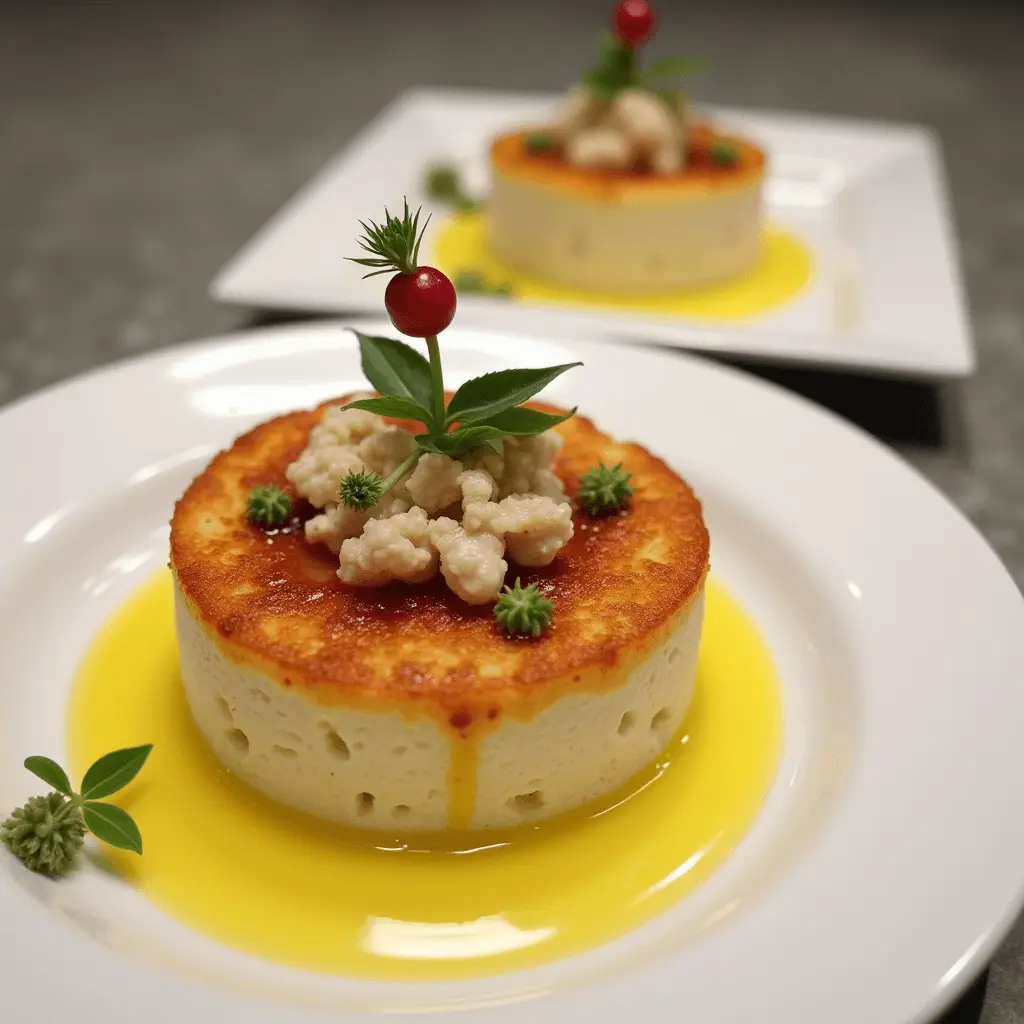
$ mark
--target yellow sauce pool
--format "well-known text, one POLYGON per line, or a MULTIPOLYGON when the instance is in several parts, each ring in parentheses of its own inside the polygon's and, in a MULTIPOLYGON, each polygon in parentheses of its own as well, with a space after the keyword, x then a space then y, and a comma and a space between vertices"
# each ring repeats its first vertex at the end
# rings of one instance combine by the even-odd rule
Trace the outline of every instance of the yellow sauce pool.
POLYGON ((179 678, 170 575, 166 571, 144 585, 102 629, 80 668, 69 711, 69 754, 76 779, 99 754, 120 747, 152 741, 154 750, 141 776, 117 799, 134 814, 144 836, 145 854, 109 853, 116 869, 173 917, 226 945, 278 963, 351 977, 406 980, 479 976, 537 965, 595 946, 631 929, 683 897, 722 864, 757 815, 777 767, 783 734, 780 690, 768 651, 749 618, 721 587, 710 581, 695 700, 681 731, 658 763, 601 806, 516 832, 397 838, 329 826, 270 803, 220 768, 192 723, 179 678))
POLYGON ((437 266, 454 280, 461 271, 480 273, 488 284, 495 287, 508 285, 514 297, 547 303, 579 305, 630 310, 651 314, 719 320, 742 320, 774 309, 802 292, 813 274, 813 260, 808 250, 798 238, 770 224, 766 230, 762 255, 756 266, 747 273, 726 282, 666 295, 647 297, 586 292, 556 285, 517 271, 503 264, 491 251, 487 243, 485 219, 482 213, 457 214, 441 228, 435 244, 433 258, 437 266))

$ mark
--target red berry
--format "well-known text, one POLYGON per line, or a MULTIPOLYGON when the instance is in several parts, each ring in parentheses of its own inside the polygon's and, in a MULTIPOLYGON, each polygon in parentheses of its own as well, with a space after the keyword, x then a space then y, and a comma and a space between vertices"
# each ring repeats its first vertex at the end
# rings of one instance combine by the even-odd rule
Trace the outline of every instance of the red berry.
POLYGON ((656 20, 648 0, 621 0, 614 11, 613 28, 620 40, 628 46, 635 46, 644 42, 654 31, 656 20))
POLYGON ((418 267, 413 274, 400 273, 391 278, 385 292, 385 305, 391 321, 398 331, 408 336, 423 338, 438 334, 450 325, 456 310, 456 292, 450 280, 440 271, 431 267, 418 267))

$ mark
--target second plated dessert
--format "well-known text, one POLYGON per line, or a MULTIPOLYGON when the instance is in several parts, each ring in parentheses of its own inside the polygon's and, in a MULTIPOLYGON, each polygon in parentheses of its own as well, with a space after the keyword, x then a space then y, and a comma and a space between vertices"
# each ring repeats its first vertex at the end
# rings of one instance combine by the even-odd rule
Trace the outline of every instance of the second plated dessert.
POLYGON ((622 0, 613 14, 614 32, 602 38, 598 63, 571 89, 548 123, 498 137, 491 149, 492 187, 486 210, 490 244, 498 258, 510 267, 552 283, 586 291, 619 294, 653 294, 670 292, 723 280, 750 270, 760 255, 763 234, 762 189, 766 165, 764 153, 748 139, 719 131, 696 116, 672 80, 694 69, 692 58, 661 58, 641 67, 638 51, 654 30, 654 15, 646 0, 622 0))
POLYGON ((170 542, 183 681, 195 720, 220 761, 251 785, 282 802, 323 818, 369 828, 424 830, 495 828, 557 815, 612 792, 657 757, 682 722, 693 692, 710 547, 698 500, 675 472, 638 444, 616 442, 575 412, 525 402, 570 366, 498 371, 444 393, 438 335, 454 315, 454 291, 438 271, 417 266, 418 224, 406 214, 367 228, 372 265, 396 271, 385 296, 388 311, 399 330, 425 339, 429 358, 395 340, 360 336, 364 370, 377 392, 270 420, 239 439, 193 482, 175 509, 170 542))

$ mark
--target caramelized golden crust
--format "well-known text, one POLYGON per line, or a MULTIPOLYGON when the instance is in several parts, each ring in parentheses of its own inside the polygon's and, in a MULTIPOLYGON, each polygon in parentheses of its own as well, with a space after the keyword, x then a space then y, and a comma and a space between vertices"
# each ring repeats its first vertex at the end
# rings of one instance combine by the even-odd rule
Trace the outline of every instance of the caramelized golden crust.
POLYGON ((517 132, 501 135, 493 142, 491 152, 494 169, 506 177, 534 184, 542 188, 575 193, 590 200, 603 201, 682 199, 688 195, 697 198, 743 188, 760 181, 765 173, 766 159, 763 151, 742 137, 712 134, 709 129, 700 127, 693 132, 699 149, 685 170, 675 174, 638 173, 633 171, 598 170, 574 167, 556 155, 530 152, 524 142, 527 133, 517 132), (716 166, 706 154, 713 137, 715 141, 729 142, 735 147, 738 159, 733 166, 716 166))
POLYGON ((301 522, 314 511, 301 502, 289 527, 270 535, 244 521, 245 498, 256 483, 274 483, 289 490, 284 471, 302 450, 323 409, 287 414, 255 428, 214 459, 176 504, 171 528, 171 565, 194 614, 218 635, 222 648, 236 661, 252 664, 287 686, 302 686, 317 703, 363 705, 445 716, 458 729, 477 717, 493 720, 506 711, 526 716, 576 686, 590 688, 612 685, 628 662, 648 651, 676 622, 700 588, 708 566, 709 542, 698 501, 682 479, 640 445, 614 442, 578 414, 557 428, 566 440, 556 468, 572 495, 578 477, 597 461, 624 462, 637 491, 629 512, 595 520, 578 511, 575 537, 551 566, 539 570, 510 567, 509 576, 550 588, 557 605, 554 625, 539 640, 507 639, 496 630, 491 606, 470 607, 449 591, 440 576, 420 587, 396 583, 383 588, 353 588, 336 579, 337 557, 305 540, 301 522))

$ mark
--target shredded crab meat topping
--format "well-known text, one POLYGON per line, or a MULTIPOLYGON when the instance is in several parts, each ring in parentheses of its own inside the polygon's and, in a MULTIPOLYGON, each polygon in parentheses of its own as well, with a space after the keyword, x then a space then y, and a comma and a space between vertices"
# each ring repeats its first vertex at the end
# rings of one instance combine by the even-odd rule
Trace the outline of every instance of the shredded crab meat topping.
POLYGON ((502 586, 508 565, 503 557, 505 546, 501 538, 489 533, 469 534, 456 521, 442 516, 429 525, 429 535, 431 542, 440 554, 440 568, 448 587, 467 603, 480 604, 495 600, 502 586))
POLYGON ((522 566, 535 567, 548 565, 573 536, 572 509, 567 502, 557 503, 550 497, 539 495, 513 495, 498 502, 475 502, 466 507, 463 517, 463 527, 471 534, 485 532, 504 537, 513 560, 522 566))
POLYGON ((562 100, 544 131, 560 149, 569 165, 596 170, 629 170, 638 167, 660 174, 677 174, 685 168, 691 115, 682 98, 666 98, 644 89, 634 88, 621 89, 611 100, 602 99, 586 88, 576 86, 562 100))
POLYGON ((425 453, 410 472, 369 511, 358 512, 340 503, 339 486, 349 472, 373 472, 385 478, 416 449, 414 435, 374 414, 360 410, 331 407, 311 431, 306 448, 287 469, 286 476, 299 495, 320 511, 305 523, 305 537, 312 543, 322 544, 339 556, 338 578, 353 586, 380 586, 392 581, 419 583, 440 571, 451 590, 468 603, 477 604, 497 599, 509 566, 504 555, 525 568, 548 565, 573 536, 572 512, 563 487, 553 468, 563 441, 553 430, 528 438, 504 438, 500 453, 484 446, 455 459, 436 453, 425 453))
POLYGON ((428 539, 429 520, 425 511, 417 507, 384 519, 368 519, 359 537, 350 537, 341 544, 338 576, 343 582, 363 586, 378 586, 396 580, 408 583, 424 582, 437 572, 438 552, 428 539))
POLYGON ((405 482, 412 500, 429 513, 435 513, 447 508, 461 499, 462 494, 458 481, 463 471, 462 463, 439 453, 429 453, 422 456, 405 482))

